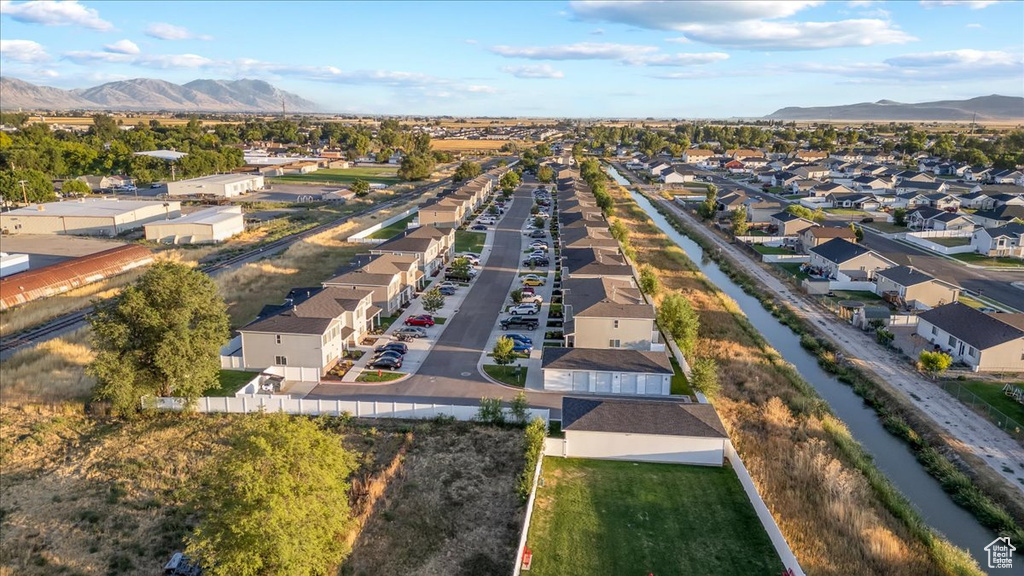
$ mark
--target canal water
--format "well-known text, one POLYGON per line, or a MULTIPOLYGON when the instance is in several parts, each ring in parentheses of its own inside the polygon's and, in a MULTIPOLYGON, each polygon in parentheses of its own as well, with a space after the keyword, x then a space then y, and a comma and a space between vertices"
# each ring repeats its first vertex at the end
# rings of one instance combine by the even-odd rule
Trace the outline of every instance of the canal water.
POLYGON ((714 261, 704 258, 703 249, 691 239, 677 232, 647 198, 632 190, 629 183, 611 167, 606 168, 616 182, 626 187, 639 206, 645 210, 654 223, 682 249, 710 281, 736 301, 749 320, 771 344, 829 404, 834 412, 847 426, 851 433, 874 458, 876 464, 917 509, 928 524, 943 534, 956 545, 969 551, 984 570, 988 561, 983 548, 997 536, 984 527, 968 512, 956 504, 935 479, 927 473, 906 444, 885 429, 873 409, 865 405, 862 398, 856 395, 850 386, 843 384, 819 366, 815 357, 801 347, 799 337, 764 309, 759 301, 746 293, 723 272, 714 261))

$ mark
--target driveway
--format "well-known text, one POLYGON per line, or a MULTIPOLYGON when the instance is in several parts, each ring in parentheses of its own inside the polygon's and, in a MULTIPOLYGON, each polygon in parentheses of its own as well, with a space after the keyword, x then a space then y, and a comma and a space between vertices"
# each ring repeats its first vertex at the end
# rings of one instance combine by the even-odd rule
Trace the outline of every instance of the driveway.
MULTIPOLYGON (((481 351, 485 348, 517 272, 522 255, 521 240, 522 230, 532 205, 532 185, 525 185, 517 189, 511 206, 495 229, 491 253, 461 306, 447 321, 448 325, 415 375, 403 381, 392 384, 321 384, 305 397, 310 399, 343 397, 350 400, 365 400, 475 404, 483 396, 512 399, 518 391, 486 381, 476 370, 481 351)), ((553 409, 553 415, 560 413, 561 395, 548 393, 529 393, 530 406, 553 409)))

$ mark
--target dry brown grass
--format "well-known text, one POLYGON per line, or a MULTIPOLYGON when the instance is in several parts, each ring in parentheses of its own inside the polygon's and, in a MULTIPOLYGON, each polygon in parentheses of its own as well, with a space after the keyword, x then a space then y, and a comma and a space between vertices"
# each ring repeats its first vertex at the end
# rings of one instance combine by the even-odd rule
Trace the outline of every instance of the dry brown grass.
POLYGON ((435 139, 431 141, 431 148, 434 150, 455 152, 478 151, 492 151, 499 150, 501 147, 510 142, 520 145, 522 145, 522 142, 510 140, 465 140, 451 139, 439 140, 435 139))
POLYGON ((761 494, 806 572, 817 575, 879 574, 942 574, 939 564, 909 529, 886 509, 864 475, 839 450, 831 433, 838 423, 822 409, 823 400, 809 396, 792 383, 790 370, 775 351, 763 343, 732 299, 711 285, 652 223, 623 189, 611 189, 617 201, 615 212, 631 230, 630 241, 637 251, 637 262, 656 268, 664 291, 679 291, 689 299, 702 319, 697 355, 715 357, 723 390, 714 403, 761 494))
MULTIPOLYGON (((0 489, 0 575, 98 574, 160 574, 162 565, 194 525, 198 514, 187 505, 202 489, 197 480, 203 469, 221 453, 235 422, 246 415, 151 414, 132 421, 111 421, 84 416, 81 412, 7 408, 0 416, 0 460, 4 473, 0 489)), ((351 479, 352 513, 359 517, 376 502, 363 533, 357 534, 352 561, 369 574, 455 574, 460 566, 483 557, 510 568, 521 512, 514 490, 516 463, 521 463, 521 432, 460 425, 412 424, 411 436, 402 422, 343 423, 335 419, 328 427, 347 448, 356 452, 360 466, 351 479), (376 500, 366 498, 359 488, 385 477, 376 500), (402 515, 385 518, 386 510, 403 509, 402 515), (409 566, 409 570, 388 570, 390 566, 409 566), (441 529, 421 532, 430 523, 441 529), (436 548, 420 546, 430 540, 436 548)))
POLYGON ((57 404, 68 401, 79 401, 88 398, 94 382, 84 371, 93 358, 93 353, 88 343, 90 332, 89 328, 83 328, 64 336, 48 341, 29 349, 20 351, 0 364, 0 401, 5 405, 28 403, 57 404))

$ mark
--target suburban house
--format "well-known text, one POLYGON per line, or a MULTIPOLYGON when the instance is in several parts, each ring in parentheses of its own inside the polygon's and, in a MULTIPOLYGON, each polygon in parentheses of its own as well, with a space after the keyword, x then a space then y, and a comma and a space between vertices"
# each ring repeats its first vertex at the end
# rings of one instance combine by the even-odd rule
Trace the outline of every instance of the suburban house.
POLYGON ((817 226, 814 222, 797 216, 788 212, 778 212, 770 216, 768 220, 770 230, 774 230, 774 235, 789 236, 794 236, 809 228, 817 226))
POLYGON ((906 214, 905 219, 908 229, 925 230, 929 220, 939 215, 944 213, 944 211, 929 207, 925 205, 916 208, 906 214))
POLYGON ((667 162, 663 161, 659 161, 652 164, 648 170, 651 177, 656 178, 660 178, 663 174, 668 172, 672 170, 672 166, 667 162))
POLYGON ((360 288, 328 287, 301 303, 264 318, 259 319, 240 329, 242 345, 243 368, 262 369, 272 366, 284 367, 287 379, 306 379, 310 377, 302 369, 313 369, 318 377, 324 375, 336 364, 348 347, 357 344, 367 333, 382 310, 372 305, 373 290, 360 288), (292 376, 288 375, 292 369, 298 370, 292 376))
POLYGON ((998 226, 1012 222, 1014 220, 1024 220, 1024 205, 1012 204, 1005 204, 989 210, 975 212, 971 216, 975 223, 980 226, 987 227, 991 227, 998 226))
POLYGON ((330 279, 323 283, 323 287, 343 287, 373 289, 373 305, 381 308, 384 316, 391 316, 398 313, 401 307, 411 301, 423 275, 420 271, 418 257, 388 254, 377 256, 357 269, 330 279))
POLYGON ((598 278, 569 278, 563 284, 564 334, 566 347, 589 348, 629 348, 644 351, 651 351, 655 344, 659 344, 659 332, 655 322, 655 309, 645 299, 632 280, 602 277, 598 278))
POLYGON ((618 241, 613 237, 608 229, 604 225, 592 226, 581 225, 583 226, 574 226, 563 229, 559 237, 559 241, 563 248, 583 248, 594 247, 613 251, 618 250, 619 246, 618 241))
POLYGON ((896 266, 896 263, 867 248, 840 238, 836 238, 810 249, 810 266, 823 270, 828 278, 838 280, 842 282, 853 281, 869 281, 873 279, 876 271, 896 266))
POLYGON ((722 466, 729 441, 727 433, 713 406, 709 404, 688 403, 670 400, 563 397, 562 402, 562 425, 561 456, 695 465, 722 466))
POLYGON ((987 210, 992 209, 995 205, 995 200, 983 192, 975 192, 959 196, 961 207, 968 209, 977 210, 987 210))
POLYGON ((961 200, 955 196, 941 192, 925 195, 928 201, 928 205, 934 208, 942 210, 958 210, 961 206, 961 200))
POLYGON ((917 334, 951 356, 957 361, 965 364, 975 371, 1016 372, 1024 371, 1024 314, 988 314, 957 302, 934 308, 918 315, 917 334))
POLYGON ((544 347, 542 355, 544 389, 578 393, 665 396, 669 395, 673 369, 666 353, 641 351, 625 348, 606 348, 602 349, 580 348, 544 347))
POLYGON ((588 248, 567 248, 562 250, 563 269, 562 274, 563 282, 572 278, 610 278, 633 279, 633 269, 617 251, 593 247, 588 248))
POLYGON ((807 193, 809 196, 818 197, 826 197, 830 195, 839 195, 853 193, 853 190, 841 184, 829 182, 831 183, 822 183, 817 185, 807 193))
POLYGON ((900 306, 909 306, 920 309, 932 308, 957 301, 960 293, 960 288, 952 284, 935 278, 911 267, 903 266, 896 267, 877 271, 875 275, 876 283, 876 294, 900 306))
POLYGON ((826 159, 828 157, 828 153, 824 151, 806 150, 800 150, 795 153, 794 158, 804 161, 817 161, 826 159))
POLYGON ((661 178, 662 182, 668 184, 679 184, 694 181, 697 174, 695 171, 678 167, 674 167, 673 169, 662 173, 661 178))
POLYGON ((858 191, 873 190, 882 190, 891 187, 891 182, 888 181, 875 176, 859 176, 852 179, 851 183, 854 189, 858 191))
POLYGON ((856 233, 848 227, 844 226, 836 227, 815 226, 804 229, 799 235, 799 240, 801 249, 804 253, 808 253, 811 249, 831 240, 838 238, 846 240, 850 242, 856 242, 856 233))
POLYGON ((747 221, 756 225, 767 224, 771 216, 781 210, 782 206, 779 202, 759 200, 752 198, 746 202, 747 221))
POLYGON ((945 180, 935 181, 920 181, 909 179, 903 179, 896 186, 897 193, 916 192, 925 194, 940 193, 947 193, 948 184, 945 180))
POLYGON ((973 230, 975 225, 972 219, 966 214, 943 211, 924 221, 922 229, 927 230, 973 230))
POLYGON ((913 209, 921 207, 929 207, 929 200, 926 195, 920 192, 912 191, 911 192, 897 193, 893 206, 898 208, 913 209))
POLYGON ((708 160, 715 155, 712 150, 702 149, 688 149, 683 154, 682 158, 684 163, 695 164, 699 162, 708 160))
POLYGON ((734 191, 718 196, 716 199, 718 211, 732 212, 741 207, 746 205, 748 201, 748 197, 743 193, 739 191, 734 191))
POLYGON ((977 253, 993 257, 1007 257, 1024 258, 1024 224, 1015 222, 998 227, 980 228, 975 230, 972 236, 971 243, 977 253))
POLYGON ((471 212, 466 202, 453 197, 443 197, 430 199, 418 208, 417 220, 420 225, 427 225, 440 226, 448 228, 456 228, 462 224, 471 212))
POLYGON ((791 172, 795 174, 802 179, 815 180, 820 180, 830 175, 830 169, 822 165, 818 165, 809 165, 799 166, 791 169, 791 172))
POLYGON ((454 254, 455 234, 455 228, 436 228, 430 225, 421 225, 383 243, 370 248, 370 253, 378 255, 389 254, 404 256, 416 256, 419 260, 420 268, 425 275, 429 276, 442 269, 454 254))
POLYGON ((856 193, 848 194, 831 194, 826 197, 826 201, 832 204, 832 207, 858 209, 868 211, 873 211, 879 208, 880 204, 872 194, 856 193))

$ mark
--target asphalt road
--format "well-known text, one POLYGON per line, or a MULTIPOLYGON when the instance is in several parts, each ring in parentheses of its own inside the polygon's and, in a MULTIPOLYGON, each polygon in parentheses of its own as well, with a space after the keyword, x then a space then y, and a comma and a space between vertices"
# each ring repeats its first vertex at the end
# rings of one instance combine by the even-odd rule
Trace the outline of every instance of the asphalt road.
POLYGON ((1016 270, 992 270, 968 267, 945 258, 897 241, 873 233, 867 232, 862 243, 869 248, 902 265, 910 265, 935 277, 945 280, 1019 310, 1024 310, 1024 291, 1011 285, 1010 282, 1024 282, 1024 271, 1016 270))
MULTIPOLYGON (((517 394, 516 390, 489 382, 477 372, 477 363, 495 324, 517 273, 521 252, 521 234, 532 204, 532 185, 524 185, 517 190, 511 207, 495 229, 492 251, 460 309, 450 318, 443 333, 415 375, 398 383, 366 385, 350 384, 321 384, 305 397, 310 399, 343 397, 347 400, 388 401, 399 399, 404 402, 474 403, 484 396, 511 399, 517 394)), ((553 409, 553 415, 560 414, 561 394, 527 392, 531 406, 553 409)))

